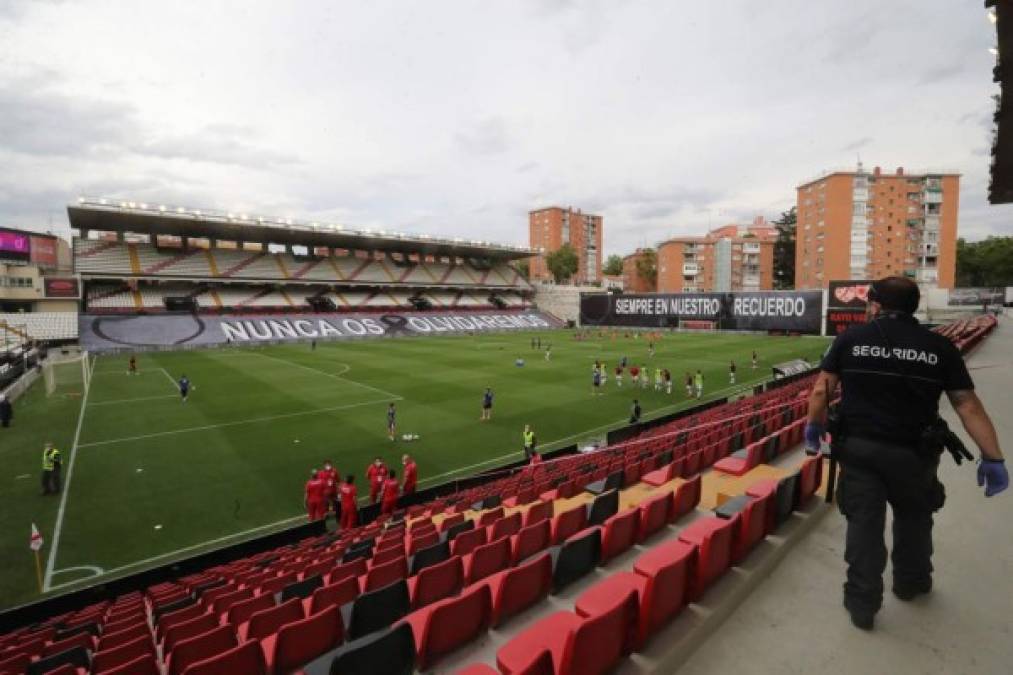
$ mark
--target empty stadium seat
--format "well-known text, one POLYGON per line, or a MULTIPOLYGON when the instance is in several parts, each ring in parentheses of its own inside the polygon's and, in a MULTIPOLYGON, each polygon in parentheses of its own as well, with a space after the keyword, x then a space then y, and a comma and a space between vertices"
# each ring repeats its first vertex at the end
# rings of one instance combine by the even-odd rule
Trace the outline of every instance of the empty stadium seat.
POLYGON ((542 520, 535 524, 521 529, 511 539, 513 563, 518 563, 535 554, 549 547, 551 539, 551 529, 548 520, 542 520))
POLYGON ((470 584, 502 570, 511 565, 512 557, 511 545, 509 537, 503 537, 495 541, 478 547, 470 554, 463 558, 466 583, 470 584))
POLYGON ((479 584, 471 587, 458 596, 438 601, 408 615, 405 620, 412 626, 417 653, 417 666, 423 670, 428 669, 439 657, 470 641, 486 630, 491 623, 492 603, 489 586, 479 584))
POLYGON ((276 632, 283 625, 304 618, 303 606, 299 599, 294 598, 276 606, 258 611, 251 616, 249 621, 239 626, 238 633, 240 640, 243 641, 263 638, 276 632))
POLYGON ((276 635, 265 638, 261 643, 269 673, 288 673, 306 664, 340 644, 344 638, 344 628, 340 612, 337 606, 331 606, 318 613, 303 619, 286 624, 280 628, 276 635))
POLYGON ((677 614, 686 603, 690 570, 694 564, 696 549, 691 545, 678 541, 671 541, 653 547, 638 558, 634 565, 634 581, 638 590, 640 605, 640 618, 638 624, 638 645, 643 645, 651 634, 677 614))
POLYGON ((408 574, 408 567, 406 558, 403 556, 389 562, 378 565, 370 569, 367 573, 361 580, 362 592, 368 592, 387 585, 397 580, 407 578, 408 574))
POLYGON ((476 547, 487 543, 486 535, 487 531, 483 526, 479 528, 460 533, 453 540, 451 544, 451 554, 462 556, 472 552, 476 547))
POLYGON ((601 548, 601 526, 593 526, 573 535, 560 546, 554 562, 553 577, 553 592, 558 592, 577 579, 591 572, 599 564, 601 548))
POLYGON ((753 498, 747 495, 740 495, 715 509, 715 514, 720 518, 736 520, 733 529, 732 554, 731 561, 734 564, 742 561, 746 556, 764 537, 766 533, 766 511, 768 504, 767 500, 753 498))
POLYGON ((411 574, 416 575, 423 569, 428 566, 443 562, 451 557, 450 546, 448 542, 444 541, 419 551, 412 557, 411 564, 411 574))
POLYGON ((257 612, 276 606, 275 597, 271 594, 263 594, 249 599, 238 602, 230 607, 226 614, 226 622, 236 627, 248 621, 251 616, 257 612))
POLYGON ((493 522, 489 527, 487 541, 494 541, 504 536, 511 536, 518 533, 522 526, 522 515, 518 512, 504 517, 493 522))
POLYGON ((587 509, 587 525, 601 525, 609 518, 617 513, 619 508, 619 493, 618 489, 613 489, 598 495, 587 509))
POLYGON ((489 586, 493 605, 492 624, 499 625, 517 613, 537 603, 550 593, 552 584, 552 557, 547 553, 543 553, 524 562, 486 578, 481 583, 489 586))
POLYGON ((679 533, 679 540, 697 547, 696 565, 691 576, 689 599, 694 601, 699 599, 707 588, 728 569, 731 563, 733 529, 737 523, 736 519, 724 520, 714 517, 704 517, 693 522, 679 533))
POLYGON ((640 516, 639 509, 635 507, 631 507, 607 519, 603 524, 601 554, 601 565, 606 563, 634 546, 637 540, 640 516))
POLYGON ((416 609, 459 592, 464 584, 464 565, 461 556, 454 556, 445 561, 425 568, 416 575, 408 580, 411 599, 411 607, 416 609))
MULTIPOLYGON (((92 675, 98 675, 117 668, 146 655, 156 657, 156 651, 150 636, 141 636, 132 641, 111 649, 100 650, 94 654, 91 666, 92 675)), ((206 632, 215 626, 212 625, 201 632, 206 632)), ((213 621, 213 617, 207 616, 213 621)))
POLYGON ((260 645, 253 640, 191 665, 182 674, 187 675, 234 675, 240 673, 244 675, 268 675, 263 652, 260 645))
POLYGON ((666 492, 648 498, 639 504, 640 520, 638 524, 638 535, 640 542, 644 541, 664 527, 669 522, 672 502, 672 493, 666 492))
POLYGON ((333 606, 340 607, 355 600, 360 593, 358 578, 353 576, 345 578, 338 582, 321 587, 315 590, 310 598, 303 601, 304 609, 307 615, 315 614, 328 607, 333 606))
POLYGON ((412 627, 408 622, 400 622, 392 627, 376 630, 365 636, 348 643, 336 651, 331 659, 330 672, 334 675, 375 675, 380 672, 389 675, 413 675, 415 667, 416 649, 412 627))
POLYGON ((145 654, 119 666, 109 670, 104 671, 101 675, 162 675, 162 672, 158 664, 156 656, 152 654, 145 654))
POLYGON ((670 522, 674 522, 683 516, 693 511, 700 502, 702 482, 702 477, 698 474, 677 486, 674 491, 670 518, 670 522))
POLYGON ((390 625, 407 614, 411 607, 407 583, 403 578, 385 587, 361 595, 352 603, 351 616, 348 627, 348 637, 353 640, 390 625))
MULTIPOLYGON (((209 614, 204 614, 191 620, 176 624, 166 630, 162 643, 163 650, 167 652, 172 651, 175 645, 184 640, 208 632, 221 624, 216 616, 209 614)), ((143 636, 137 639, 150 641, 150 636, 143 636)), ((126 644, 132 644, 136 641, 126 644)))
POLYGON ((181 675, 191 665, 220 654, 238 645, 235 630, 229 625, 223 625, 204 634, 184 640, 177 644, 169 654, 166 664, 166 675, 181 675))
POLYGON ((551 540, 553 544, 559 544, 584 528, 587 522, 587 511, 586 507, 582 505, 559 514, 552 519, 551 528, 551 540))

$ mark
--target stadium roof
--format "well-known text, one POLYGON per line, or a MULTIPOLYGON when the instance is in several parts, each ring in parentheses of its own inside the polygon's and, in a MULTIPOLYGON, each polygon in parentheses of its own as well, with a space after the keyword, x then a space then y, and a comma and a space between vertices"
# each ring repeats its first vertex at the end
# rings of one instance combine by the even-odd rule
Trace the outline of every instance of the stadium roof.
POLYGON ((992 148, 991 179, 989 187, 989 200, 991 204, 1013 203, 1013 9, 1008 2, 997 2, 993 0, 986 0, 985 5, 988 10, 988 17, 995 25, 997 37, 996 46, 990 49, 996 55, 996 64, 993 69, 993 80, 1000 85, 1000 94, 995 96, 996 106, 993 118, 995 123, 992 148))
POLYGON ((485 258, 511 260, 527 258, 538 252, 526 247, 459 238, 444 238, 378 229, 357 229, 335 224, 274 217, 152 204, 115 199, 82 197, 67 207, 70 226, 74 229, 213 239, 313 247, 322 246, 347 249, 374 250, 467 258, 485 258))

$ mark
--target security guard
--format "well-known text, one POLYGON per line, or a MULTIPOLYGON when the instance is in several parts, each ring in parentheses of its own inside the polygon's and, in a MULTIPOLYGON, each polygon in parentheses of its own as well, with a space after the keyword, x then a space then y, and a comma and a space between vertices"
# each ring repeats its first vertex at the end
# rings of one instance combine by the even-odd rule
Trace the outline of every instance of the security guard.
POLYGON ((870 631, 882 602, 886 551, 884 539, 886 503, 893 508, 893 594, 904 602, 932 590, 932 514, 943 506, 946 494, 936 475, 940 454, 951 435, 938 414, 938 400, 944 390, 967 432, 981 450, 977 483, 986 486, 985 496, 995 495, 1008 487, 1008 476, 993 424, 973 389, 973 384, 958 349, 947 339, 920 326, 913 315, 919 305, 920 293, 916 283, 904 277, 888 277, 873 283, 869 293, 870 323, 855 326, 836 338, 826 354, 810 399, 805 444, 808 451, 817 452, 823 435, 829 394, 841 383, 841 402, 832 436, 834 457, 841 463, 838 504, 847 521, 845 557, 848 567, 843 600, 855 627, 870 631))
POLYGON ((531 429, 530 425, 525 425, 523 436, 523 446, 525 455, 525 459, 530 459, 535 451, 536 440, 534 431, 531 429))
POLYGON ((60 481, 61 455, 59 450, 54 447, 52 443, 46 443, 43 453, 42 464, 42 483, 43 495, 56 494, 60 493, 60 481))

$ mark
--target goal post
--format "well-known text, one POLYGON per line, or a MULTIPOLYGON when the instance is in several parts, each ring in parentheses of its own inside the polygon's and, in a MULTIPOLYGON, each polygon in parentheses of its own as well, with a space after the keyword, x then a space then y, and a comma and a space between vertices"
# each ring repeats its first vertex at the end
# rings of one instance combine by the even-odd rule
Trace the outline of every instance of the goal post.
POLYGON ((42 363, 42 369, 46 395, 51 396, 58 394, 74 396, 83 395, 90 383, 90 372, 88 353, 84 353, 78 358, 61 360, 47 359, 42 363))

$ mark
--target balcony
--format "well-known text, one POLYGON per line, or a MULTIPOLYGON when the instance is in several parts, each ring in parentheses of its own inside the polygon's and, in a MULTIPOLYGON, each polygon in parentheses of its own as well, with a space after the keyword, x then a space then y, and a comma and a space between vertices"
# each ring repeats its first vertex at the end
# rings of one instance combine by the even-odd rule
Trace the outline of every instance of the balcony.
POLYGON ((760 244, 753 242, 743 243, 742 249, 743 253, 748 254, 760 254, 760 244))
POLYGON ((700 271, 698 264, 683 264, 683 276, 696 276, 700 271))
POLYGON ((942 201, 942 191, 935 191, 927 189, 925 195, 924 204, 940 204, 942 201))

